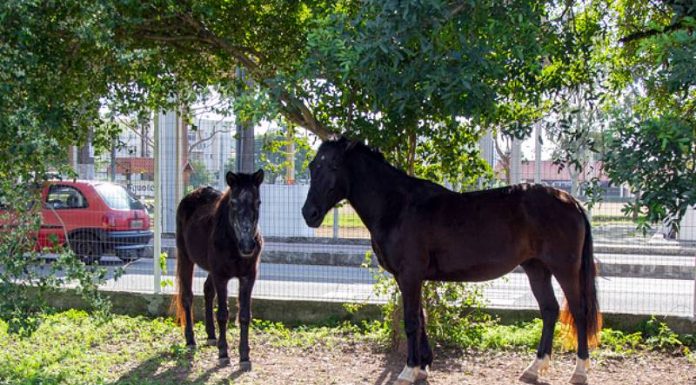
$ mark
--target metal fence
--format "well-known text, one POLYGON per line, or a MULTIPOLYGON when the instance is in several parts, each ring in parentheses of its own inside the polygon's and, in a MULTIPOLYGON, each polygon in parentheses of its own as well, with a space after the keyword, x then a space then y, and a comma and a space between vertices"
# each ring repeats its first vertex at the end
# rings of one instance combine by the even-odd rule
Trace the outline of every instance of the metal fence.
MULTIPOLYGON (((207 127, 208 132, 194 134, 208 139, 191 149, 191 142, 198 140, 178 124, 176 114, 161 114, 150 127, 151 145, 141 139, 142 149, 133 144, 126 153, 122 149, 95 159, 92 172, 84 172, 81 177, 94 180, 109 180, 129 190, 147 209, 148 220, 156 234, 154 241, 148 241, 148 254, 120 254, 112 246, 99 263, 111 270, 124 267, 125 274, 106 283, 104 289, 140 292, 173 292, 175 252, 173 216, 179 199, 198 184, 209 184, 223 189, 223 173, 235 164, 236 149, 229 123, 199 122, 199 127, 207 127), (158 257, 152 258, 152 247, 166 254, 163 265, 158 257), (180 142, 185 137, 188 141, 188 148, 180 142)), ((382 302, 386 299, 373 293, 373 285, 380 272, 361 266, 370 252, 369 233, 348 203, 333 209, 318 229, 306 227, 300 211, 309 186, 301 183, 287 184, 285 180, 294 178, 275 177, 272 183, 267 182, 262 185, 261 229, 266 239, 260 274, 253 293, 255 298, 304 299, 321 301, 382 302)), ((596 257, 600 274, 597 280, 601 307, 604 312, 696 317, 696 211, 690 210, 684 219, 679 233, 673 234, 661 225, 645 233, 637 231, 634 219, 622 214, 622 208, 633 200, 629 186, 614 186, 601 172, 601 163, 590 163, 605 190, 603 200, 590 210, 596 257)), ((589 173, 575 175, 542 158, 550 149, 525 142, 519 150, 516 143, 511 150, 509 177, 512 182, 536 182, 571 191, 580 199, 584 199, 578 188, 589 173)), ((524 272, 514 271, 506 276, 484 284, 483 292, 489 306, 497 308, 537 309, 524 272)), ((111 218, 102 212, 76 208, 62 212, 84 210, 78 216, 97 216, 103 228, 108 228, 111 218)), ((201 295, 206 272, 196 268, 194 292, 201 295)), ((503 185, 506 173, 489 149, 487 154, 503 185)), ((230 294, 236 293, 237 283, 234 279, 230 284, 230 294)), ((559 302, 563 295, 558 284, 554 281, 559 302)), ((102 200, 117 200, 119 196, 108 196, 104 192, 102 200)), ((485 156, 490 142, 481 141, 485 156)), ((55 202, 53 213, 61 214, 61 210, 55 202)), ((64 192, 64 203, 68 205, 69 194, 64 192)), ((82 165, 75 168, 83 171, 90 168, 82 165)), ((139 225, 137 217, 128 219, 139 225)), ((126 138, 124 142, 139 142, 126 138)))

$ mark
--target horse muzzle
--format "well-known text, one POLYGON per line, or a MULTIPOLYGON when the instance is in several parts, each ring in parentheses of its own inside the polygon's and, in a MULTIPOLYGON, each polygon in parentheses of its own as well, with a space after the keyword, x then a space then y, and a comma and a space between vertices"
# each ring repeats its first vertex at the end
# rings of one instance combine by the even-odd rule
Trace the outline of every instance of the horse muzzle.
POLYGON ((302 210, 302 213, 306 223, 309 227, 316 228, 320 226, 323 221, 323 217, 318 209, 313 205, 307 205, 306 203, 302 210))
POLYGON ((253 256, 255 251, 257 247, 257 242, 253 240, 249 240, 251 241, 245 241, 239 242, 239 251, 240 255, 244 258, 249 258, 253 256))

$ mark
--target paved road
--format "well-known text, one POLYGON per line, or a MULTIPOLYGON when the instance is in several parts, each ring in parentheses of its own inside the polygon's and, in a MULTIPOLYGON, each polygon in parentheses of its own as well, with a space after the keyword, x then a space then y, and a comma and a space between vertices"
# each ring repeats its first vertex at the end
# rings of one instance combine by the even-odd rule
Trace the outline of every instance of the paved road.
MULTIPOLYGON (((262 263, 259 278, 254 290, 254 298, 278 298, 335 301, 362 301, 376 303, 386 300, 373 294, 374 277, 367 269, 354 267, 321 266, 262 263)), ((597 280, 600 296, 600 306, 604 312, 687 316, 694 316, 694 280, 629 278, 617 277, 601 278, 597 280)), ((502 278, 482 284, 485 297, 491 307, 500 308, 536 308, 536 304, 531 293, 526 275, 517 273, 512 273, 502 278)), ((125 266, 125 274, 116 280, 109 280, 104 287, 113 290, 152 292, 153 284, 153 259, 141 259, 125 266)), ((196 269, 194 291, 198 294, 202 294, 202 286, 206 275, 204 271, 196 269)), ((173 281, 174 260, 170 259, 166 262, 168 274, 162 277, 173 281)), ((118 261, 107 258, 103 263, 111 269, 122 265, 118 261)), ((230 284, 230 293, 236 293, 237 283, 234 279, 230 284)), ((563 298, 558 284, 553 282, 558 298, 563 298)), ((164 291, 171 292, 174 288, 168 287, 164 291)))

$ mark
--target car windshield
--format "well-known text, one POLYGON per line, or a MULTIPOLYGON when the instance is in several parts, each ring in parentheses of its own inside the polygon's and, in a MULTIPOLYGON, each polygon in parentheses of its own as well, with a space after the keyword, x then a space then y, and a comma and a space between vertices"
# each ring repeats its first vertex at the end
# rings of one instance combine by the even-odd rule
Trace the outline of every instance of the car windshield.
POLYGON ((110 208, 119 210, 138 209, 145 209, 141 202, 128 193, 126 189, 118 185, 108 183, 96 184, 95 189, 110 208))

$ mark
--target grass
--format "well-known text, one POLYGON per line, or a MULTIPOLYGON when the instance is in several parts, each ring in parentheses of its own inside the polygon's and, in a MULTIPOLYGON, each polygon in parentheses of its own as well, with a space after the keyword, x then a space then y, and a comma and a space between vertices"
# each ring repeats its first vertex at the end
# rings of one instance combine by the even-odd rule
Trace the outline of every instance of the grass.
MULTIPOLYGON (((180 329, 169 319, 153 319, 115 315, 106 320, 80 311, 72 310, 61 313, 44 316, 38 329, 28 336, 8 333, 7 323, 0 319, 0 384, 34 385, 75 384, 161 385, 175 383, 183 378, 192 379, 186 383, 201 384, 207 381, 206 373, 195 372, 203 358, 199 350, 192 353, 184 346, 180 329)), ((385 350, 388 346, 388 332, 381 322, 368 322, 358 325, 345 323, 328 326, 308 326, 289 328, 279 323, 256 320, 253 325, 250 344, 257 347, 263 345, 275 349, 297 348, 303 351, 317 346, 330 347, 363 342, 385 350)), ((634 334, 608 329, 603 332, 603 347, 594 354, 628 355, 645 350, 656 350, 689 355, 696 344, 695 336, 678 336, 662 324, 652 319, 634 334)), ((530 322, 511 325, 488 324, 468 348, 494 350, 535 350, 541 330, 541 320, 530 322)), ((235 349, 239 329, 232 327, 229 333, 230 348, 235 349)), ((199 322, 195 327, 199 338, 205 334, 199 322)))
MULTIPOLYGON (((339 228, 363 228, 365 227, 361 220, 355 211, 350 207, 343 207, 339 209, 339 228)), ((334 216, 335 210, 331 209, 327 214, 324 219, 321 226, 326 227, 333 227, 334 216)))

